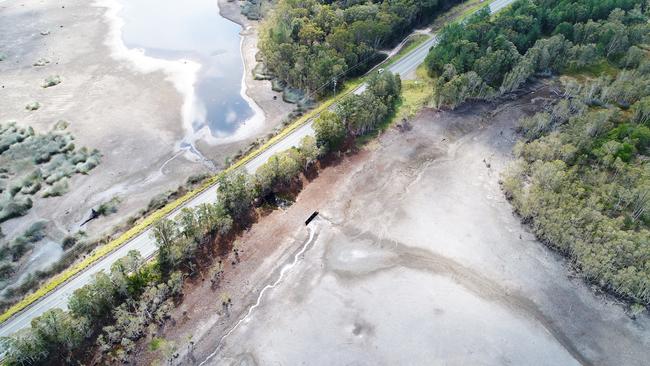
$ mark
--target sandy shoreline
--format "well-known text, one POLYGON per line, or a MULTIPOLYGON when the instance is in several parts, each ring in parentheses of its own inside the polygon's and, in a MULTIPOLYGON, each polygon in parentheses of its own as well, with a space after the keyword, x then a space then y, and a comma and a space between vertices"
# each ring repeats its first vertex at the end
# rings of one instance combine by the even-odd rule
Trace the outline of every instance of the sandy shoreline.
MULTIPOLYGON (((229 138, 210 138, 197 141, 196 146, 207 156, 213 156, 221 150, 226 152, 225 157, 229 157, 244 149, 251 143, 260 137, 264 137, 278 127, 295 107, 282 101, 281 93, 275 92, 271 89, 271 82, 266 80, 255 80, 252 71, 257 63, 255 56, 258 50, 257 46, 258 38, 258 22, 249 20, 241 14, 239 1, 218 0, 219 7, 221 16, 239 25, 242 29, 240 33, 241 37, 241 53, 244 65, 244 72, 242 86, 242 95, 251 105, 254 110, 258 108, 264 115, 263 121, 254 118, 248 121, 249 126, 245 126, 229 138)), ((213 160, 217 166, 224 165, 223 160, 213 160)))
POLYGON ((123 7, 117 0, 97 0, 91 5, 106 9, 104 16, 109 26, 105 44, 111 51, 111 57, 132 67, 134 71, 141 73, 150 73, 156 71, 162 71, 167 75, 166 79, 173 84, 183 99, 182 107, 180 112, 185 132, 188 135, 193 133, 192 122, 195 118, 194 104, 196 103, 196 95, 194 86, 201 65, 190 60, 180 60, 172 61, 146 56, 142 49, 128 49, 123 40, 122 29, 125 21, 118 15, 123 7))
POLYGON ((278 119, 287 115, 292 107, 279 101, 272 107, 267 104, 264 109, 258 102, 269 98, 270 83, 252 79, 252 71, 256 65, 255 54, 257 50, 257 23, 249 21, 241 14, 238 2, 219 0, 218 5, 220 15, 240 26, 240 53, 244 68, 241 83, 240 94, 252 110, 254 114, 242 123, 235 132, 226 136, 214 136, 208 127, 195 131, 192 125, 198 118, 201 112, 197 106, 196 85, 198 72, 203 66, 190 60, 181 59, 173 61, 146 56, 141 49, 128 49, 122 39, 123 19, 118 15, 123 6, 116 0, 98 0, 92 5, 108 9, 105 14, 110 30, 105 44, 112 50, 112 57, 120 61, 126 62, 139 72, 146 73, 161 70, 167 75, 167 79, 175 86, 183 99, 181 115, 186 135, 176 148, 181 149, 182 145, 195 144, 200 140, 207 145, 222 145, 236 143, 259 137, 266 127, 276 127, 278 119))

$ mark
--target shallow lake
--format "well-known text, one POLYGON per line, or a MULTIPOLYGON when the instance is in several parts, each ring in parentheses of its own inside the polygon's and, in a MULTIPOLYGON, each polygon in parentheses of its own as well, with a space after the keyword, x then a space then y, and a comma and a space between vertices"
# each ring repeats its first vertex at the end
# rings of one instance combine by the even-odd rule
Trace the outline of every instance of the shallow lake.
POLYGON ((123 41, 128 48, 142 49, 147 56, 170 60, 188 59, 201 64, 195 87, 197 99, 197 116, 192 123, 195 130, 208 126, 214 136, 223 136, 233 133, 239 125, 252 115, 253 111, 241 95, 242 80, 244 69, 240 48, 240 26, 220 16, 217 0, 158 1, 154 0, 118 0, 123 7, 119 14, 124 21, 122 32, 123 41))

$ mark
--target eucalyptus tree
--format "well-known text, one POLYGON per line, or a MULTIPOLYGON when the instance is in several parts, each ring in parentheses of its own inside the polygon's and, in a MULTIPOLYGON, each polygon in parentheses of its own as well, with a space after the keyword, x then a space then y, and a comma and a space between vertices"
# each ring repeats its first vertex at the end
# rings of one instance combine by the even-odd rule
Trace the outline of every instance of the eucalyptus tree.
POLYGON ((245 220, 251 209, 253 197, 253 192, 250 178, 246 173, 232 172, 223 175, 219 178, 218 185, 218 198, 228 213, 234 220, 239 221, 245 220))

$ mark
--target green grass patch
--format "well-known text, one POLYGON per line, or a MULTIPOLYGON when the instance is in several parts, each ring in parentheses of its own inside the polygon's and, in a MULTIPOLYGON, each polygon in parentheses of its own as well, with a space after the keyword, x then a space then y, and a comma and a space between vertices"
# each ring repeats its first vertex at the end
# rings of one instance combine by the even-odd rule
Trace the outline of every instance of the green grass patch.
POLYGON ((579 68, 570 68, 565 70, 564 74, 569 76, 578 77, 584 76, 592 78, 607 75, 614 77, 617 75, 620 70, 615 66, 605 59, 601 59, 600 61, 591 65, 579 68))
POLYGON ((397 111, 395 115, 394 121, 409 120, 415 117, 416 114, 430 103, 433 97, 434 89, 434 80, 428 75, 425 67, 422 64, 416 71, 417 76, 415 80, 404 80, 402 83, 402 95, 397 107, 397 111))
POLYGON ((154 352, 160 349, 167 342, 162 338, 158 337, 154 337, 149 344, 149 350, 153 352, 154 352))

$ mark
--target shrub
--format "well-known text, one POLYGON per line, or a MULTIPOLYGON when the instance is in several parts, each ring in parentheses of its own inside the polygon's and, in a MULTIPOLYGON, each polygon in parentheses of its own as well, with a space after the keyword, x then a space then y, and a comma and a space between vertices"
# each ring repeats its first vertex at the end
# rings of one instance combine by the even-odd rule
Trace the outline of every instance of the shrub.
POLYGON ((69 189, 68 179, 61 179, 48 188, 44 191, 43 196, 44 198, 61 196, 66 193, 69 189))
POLYGON ((29 228, 23 233, 22 237, 23 237, 30 242, 37 242, 45 237, 45 230, 47 223, 46 221, 38 221, 31 224, 29 228))
POLYGON ((118 211, 118 207, 117 207, 121 201, 118 197, 113 197, 112 199, 99 205, 99 206, 96 211, 99 215, 106 216, 117 212, 118 211))
POLYGON ((50 60, 46 58, 39 58, 32 66, 39 67, 45 66, 50 63, 50 60))
POLYGON ((195 185, 200 183, 206 180, 211 177, 211 174, 207 173, 198 173, 200 174, 191 175, 187 180, 187 184, 191 185, 195 185))
POLYGON ((69 127, 69 122, 65 120, 58 120, 55 124, 53 128, 55 130, 61 131, 67 129, 68 125, 69 127))
POLYGON ((50 87, 55 86, 61 83, 61 77, 57 75, 52 75, 54 76, 49 76, 49 77, 45 79, 42 85, 43 88, 47 88, 50 87))
POLYGON ((32 206, 32 200, 28 197, 7 197, 0 199, 0 222, 3 222, 12 218, 19 217, 25 215, 32 206))
POLYGON ((152 211, 157 210, 163 207, 167 204, 170 194, 169 192, 165 193, 162 193, 155 196, 151 199, 147 207, 146 211, 152 211))
POLYGON ((283 92, 286 87, 286 83, 278 79, 273 79, 272 82, 272 90, 278 92, 283 92))
POLYGON ((31 224, 29 228, 20 235, 15 238, 5 246, 2 249, 0 253, 0 258, 4 259, 7 255, 11 255, 13 261, 18 261, 25 253, 31 249, 33 243, 36 243, 45 237, 46 221, 38 221, 31 224))
POLYGON ((14 273, 15 269, 15 265, 13 263, 4 261, 6 262, 0 262, 0 281, 2 281, 6 280, 11 277, 14 273))
POLYGON ((39 102, 34 102, 27 104, 25 107, 27 110, 32 111, 38 110, 40 107, 41 106, 39 102))

